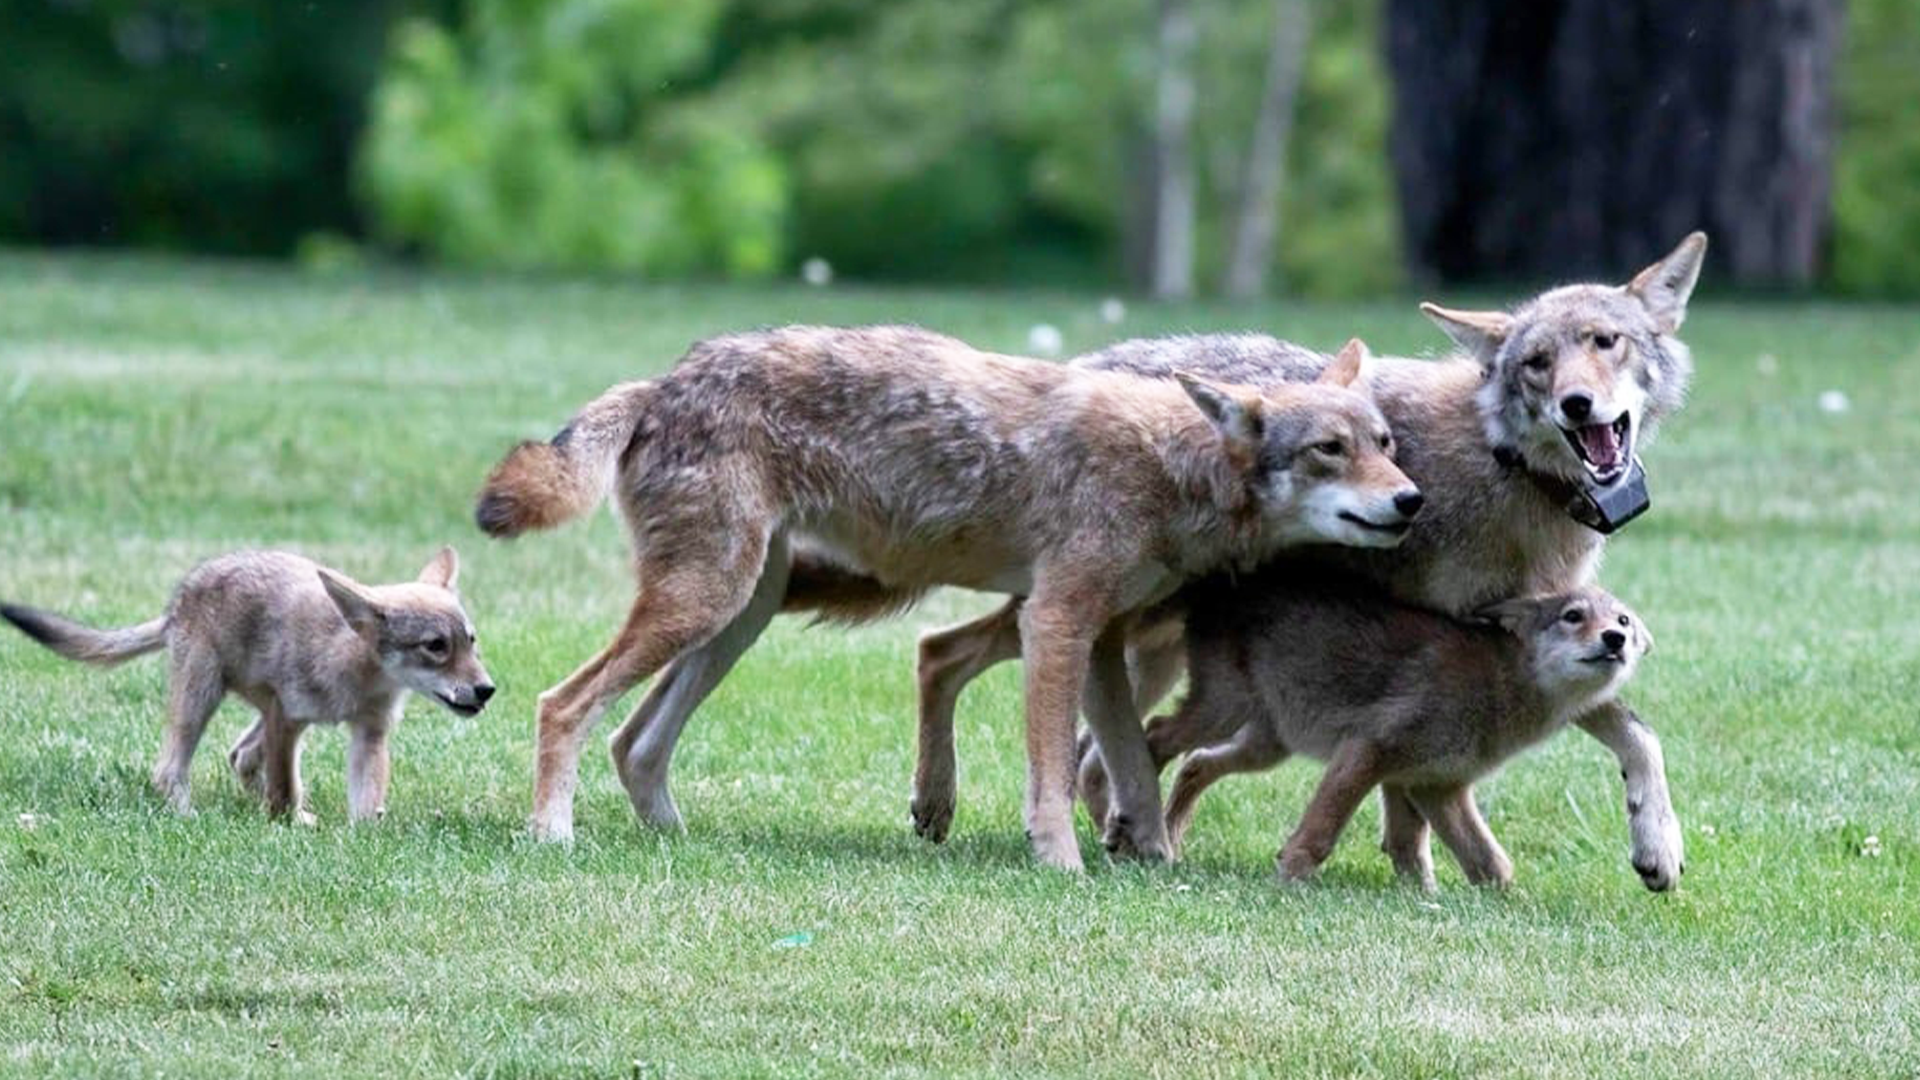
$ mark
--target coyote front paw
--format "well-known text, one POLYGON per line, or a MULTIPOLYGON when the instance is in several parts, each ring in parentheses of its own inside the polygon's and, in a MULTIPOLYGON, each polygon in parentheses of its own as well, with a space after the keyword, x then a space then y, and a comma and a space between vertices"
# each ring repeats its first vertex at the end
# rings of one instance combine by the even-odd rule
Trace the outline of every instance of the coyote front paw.
POLYGON ((1070 829, 1062 836, 1038 833, 1029 828, 1028 835, 1036 859, 1045 866, 1074 873, 1083 872, 1084 866, 1077 841, 1070 829))
POLYGON ((1114 858, 1167 864, 1174 861, 1173 849, 1163 829, 1155 822, 1137 822, 1127 815, 1116 811, 1109 815, 1103 838, 1104 846, 1114 858))
POLYGON ((1643 807, 1630 818, 1631 843, 1630 860, 1646 889, 1657 892, 1667 891, 1675 887, 1684 871, 1684 843, 1679 822, 1669 806, 1662 804, 1643 807))
POLYGON ((952 798, 921 797, 916 795, 910 803, 911 820, 916 834, 933 843, 943 843, 948 835, 955 812, 955 804, 952 798))
POLYGON ((574 838, 572 821, 568 818, 548 817, 536 815, 529 820, 529 834, 535 840, 542 843, 571 844, 574 838))

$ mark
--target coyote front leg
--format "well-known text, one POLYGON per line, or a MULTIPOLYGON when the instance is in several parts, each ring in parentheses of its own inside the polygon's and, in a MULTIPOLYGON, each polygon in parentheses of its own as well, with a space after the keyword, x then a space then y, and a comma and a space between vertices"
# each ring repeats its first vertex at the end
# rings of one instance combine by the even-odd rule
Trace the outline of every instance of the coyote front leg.
POLYGON ((1110 784, 1112 810, 1104 823, 1104 842, 1111 853, 1156 861, 1170 861, 1173 855, 1160 802, 1157 764, 1151 756, 1138 712, 1127 660, 1125 620, 1114 620, 1094 641, 1085 703, 1088 722, 1098 744, 1110 784))
POLYGON ((384 816, 391 768, 388 741, 394 718, 385 714, 378 714, 349 725, 349 735, 347 783, 349 819, 355 823, 384 816))
POLYGON ((1380 753, 1374 745, 1361 740, 1349 740, 1336 748, 1299 824, 1287 840, 1277 858, 1279 877, 1286 882, 1302 881, 1314 875, 1331 853, 1339 835, 1367 794, 1378 784, 1381 774, 1380 753))
POLYGON ((1645 886, 1654 892, 1673 889, 1685 867, 1682 832, 1671 802, 1660 742, 1653 730, 1625 705, 1614 701, 1578 719, 1576 724, 1615 753, 1624 783, 1631 839, 1630 860, 1645 886))
POLYGON ((1026 736, 1029 759, 1029 779, 1025 814, 1028 833, 1037 859, 1049 866, 1076 871, 1084 867, 1071 821, 1076 759, 1074 724, 1089 673, 1093 641, 1105 624, 1108 605, 1103 596, 1086 589, 1042 588, 1021 609, 1021 632, 1025 673, 1026 736))

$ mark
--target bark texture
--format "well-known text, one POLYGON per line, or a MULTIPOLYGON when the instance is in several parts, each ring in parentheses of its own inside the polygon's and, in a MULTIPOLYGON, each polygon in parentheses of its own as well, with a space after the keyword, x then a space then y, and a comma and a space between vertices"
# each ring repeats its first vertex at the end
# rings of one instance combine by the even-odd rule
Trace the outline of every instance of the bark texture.
POLYGON ((1409 262, 1416 275, 1443 282, 1508 278, 1574 278, 1613 273, 1654 260, 1692 228, 1708 230, 1717 271, 1744 285, 1804 285, 1817 275, 1828 233, 1835 60, 1842 21, 1842 0, 1389 0, 1384 43, 1396 90, 1391 142, 1409 262))

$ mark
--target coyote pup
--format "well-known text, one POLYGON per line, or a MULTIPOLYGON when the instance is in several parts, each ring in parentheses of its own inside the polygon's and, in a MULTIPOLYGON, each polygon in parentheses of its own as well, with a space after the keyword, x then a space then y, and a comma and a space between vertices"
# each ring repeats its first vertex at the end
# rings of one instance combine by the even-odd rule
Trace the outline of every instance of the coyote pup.
POLYGON ((151 780, 175 811, 190 813, 189 765, 206 724, 227 692, 236 693, 260 711, 258 719, 233 747, 228 760, 243 783, 263 795, 269 810, 311 824, 299 773, 299 740, 308 724, 340 722, 349 725, 348 792, 350 818, 360 821, 383 813, 389 773, 387 738, 409 689, 424 694, 462 716, 477 715, 495 691, 480 660, 475 632, 454 590, 459 559, 448 546, 439 552, 413 583, 363 586, 298 555, 269 551, 232 553, 201 564, 181 579, 164 615, 132 627, 102 631, 32 608, 0 603, 0 614, 33 639, 67 658, 106 667, 166 646, 170 662, 169 727, 151 780))
POLYGON ((1364 583, 1339 581, 1318 570, 1281 566, 1267 573, 1286 584, 1234 589, 1189 607, 1186 636, 1193 688, 1176 713, 1152 722, 1147 735, 1156 761, 1188 751, 1166 806, 1170 838, 1178 848, 1201 792, 1224 775, 1269 768, 1294 752, 1329 763, 1306 812, 1278 856, 1280 876, 1293 881, 1311 876, 1330 853, 1340 832, 1371 788, 1381 785, 1390 822, 1383 845, 1398 872, 1431 889, 1433 882, 1425 828, 1430 823, 1474 883, 1506 885, 1512 864, 1464 790, 1503 762, 1618 694, 1653 643, 1643 624, 1624 604, 1595 586, 1551 596, 1505 600, 1482 609, 1480 626, 1394 603, 1364 583))

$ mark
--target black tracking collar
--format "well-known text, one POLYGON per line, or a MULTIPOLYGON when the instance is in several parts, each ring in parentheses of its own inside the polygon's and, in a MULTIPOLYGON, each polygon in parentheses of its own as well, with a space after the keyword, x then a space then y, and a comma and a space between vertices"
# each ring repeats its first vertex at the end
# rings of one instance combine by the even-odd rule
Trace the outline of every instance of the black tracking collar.
POLYGON ((1606 486, 1589 480, 1579 483, 1531 469, 1518 448, 1498 445, 1492 450, 1495 461, 1504 468, 1522 472, 1548 500, 1560 506, 1575 521, 1604 535, 1617 531, 1649 509, 1650 501, 1645 471, 1637 455, 1631 461, 1625 476, 1606 486))

